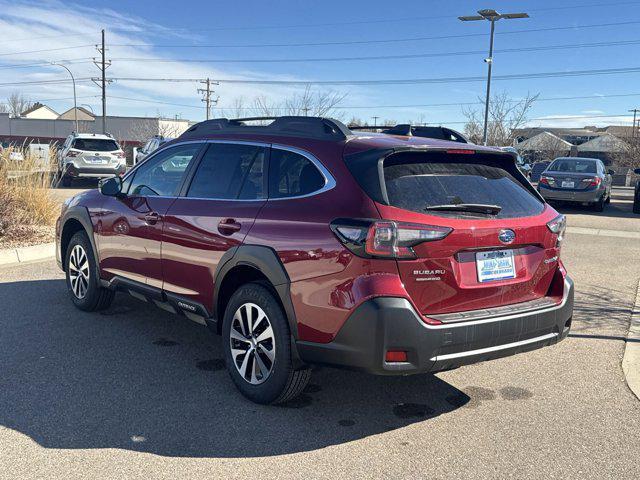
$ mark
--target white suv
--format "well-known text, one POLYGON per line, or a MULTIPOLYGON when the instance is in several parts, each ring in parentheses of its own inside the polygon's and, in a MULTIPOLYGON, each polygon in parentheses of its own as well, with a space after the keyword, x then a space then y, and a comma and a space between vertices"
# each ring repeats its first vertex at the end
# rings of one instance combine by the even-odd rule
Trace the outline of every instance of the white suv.
POLYGON ((73 133, 69 135, 58 153, 58 169, 59 177, 63 186, 69 186, 74 178, 85 177, 102 178, 125 174, 126 168, 126 159, 125 154, 114 138, 108 134, 73 133))

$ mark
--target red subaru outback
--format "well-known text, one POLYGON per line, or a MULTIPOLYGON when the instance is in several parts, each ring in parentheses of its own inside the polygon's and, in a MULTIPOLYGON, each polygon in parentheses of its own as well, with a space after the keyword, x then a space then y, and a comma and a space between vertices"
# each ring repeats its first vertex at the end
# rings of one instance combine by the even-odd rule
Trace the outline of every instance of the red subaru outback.
POLYGON ((237 120, 218 119, 195 124, 184 135, 162 147, 125 175, 101 182, 100 190, 84 192, 66 203, 57 225, 57 258, 65 273, 72 302, 85 312, 108 308, 117 289, 206 325, 222 336, 226 367, 242 394, 259 403, 284 402, 299 394, 309 380, 311 364, 324 364, 359 369, 377 374, 400 375, 440 371, 538 348, 559 342, 569 333, 573 307, 573 285, 559 258, 566 220, 544 201, 518 170, 512 154, 489 148, 425 138, 353 132, 336 120, 309 117, 280 117, 264 127, 237 120))

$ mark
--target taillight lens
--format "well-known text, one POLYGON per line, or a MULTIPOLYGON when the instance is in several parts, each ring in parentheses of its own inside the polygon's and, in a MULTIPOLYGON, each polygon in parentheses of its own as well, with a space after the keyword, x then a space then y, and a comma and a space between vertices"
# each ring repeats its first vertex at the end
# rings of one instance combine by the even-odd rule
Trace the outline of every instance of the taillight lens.
POLYGON ((357 255, 366 258, 383 258, 412 259, 417 257, 412 247, 425 242, 440 240, 446 237, 453 230, 447 227, 417 224, 383 220, 338 219, 331 223, 331 228, 344 245, 357 255))
POLYGON ((601 183, 601 178, 599 177, 594 177, 594 178, 587 180, 589 181, 589 185, 587 186, 599 186, 601 183))
POLYGON ((554 178, 546 176, 544 176, 544 175, 540 177, 539 183, 547 185, 554 184, 555 182, 554 178))
POLYGON ((82 152, 78 151, 71 150, 67 152, 66 156, 69 157, 77 157, 82 152))
POLYGON ((547 223, 547 226, 551 232, 557 235, 556 247, 560 247, 566 230, 566 218, 564 215, 560 215, 547 223))

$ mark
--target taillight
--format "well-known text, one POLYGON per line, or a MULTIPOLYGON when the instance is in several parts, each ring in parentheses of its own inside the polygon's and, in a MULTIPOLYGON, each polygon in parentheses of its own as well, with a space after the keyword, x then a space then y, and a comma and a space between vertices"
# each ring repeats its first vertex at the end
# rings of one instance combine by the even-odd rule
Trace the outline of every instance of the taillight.
POLYGON ((564 215, 560 215, 555 218, 549 222, 547 224, 548 229, 553 233, 557 235, 556 247, 560 247, 566 230, 566 218, 564 215))
POLYGON ((125 153, 122 151, 117 151, 115 154, 115 156, 121 159, 126 157, 125 153))
POLYGON ((71 150, 67 152, 66 157, 77 157, 82 152, 78 151, 75 151, 71 150))
POLYGON ((383 258, 412 259, 417 257, 412 247, 425 242, 440 240, 446 237, 453 230, 447 227, 417 224, 383 220, 337 219, 331 223, 331 228, 344 245, 357 255, 366 258, 383 258))
POLYGON ((599 177, 593 177, 595 178, 588 179, 589 183, 588 186, 599 186, 601 183, 601 178, 599 177))
POLYGON ((547 185, 550 185, 551 183, 555 183, 555 181, 552 177, 544 176, 544 175, 540 177, 539 182, 539 183, 547 185))

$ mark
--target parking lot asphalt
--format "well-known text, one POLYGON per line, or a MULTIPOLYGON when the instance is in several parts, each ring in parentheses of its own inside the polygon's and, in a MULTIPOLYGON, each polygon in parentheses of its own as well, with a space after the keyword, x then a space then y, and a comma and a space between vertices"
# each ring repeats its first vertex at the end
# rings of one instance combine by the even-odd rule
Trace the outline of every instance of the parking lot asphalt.
MULTIPOLYGON (((640 403, 628 389, 620 366, 640 272, 640 241, 570 231, 561 255, 578 289, 571 337, 556 346, 431 376, 381 377, 327 368, 317 369, 304 395, 286 406, 268 407, 252 404, 238 394, 224 369, 219 339, 198 325, 120 294, 109 311, 96 314, 78 312, 67 297, 63 276, 52 261, 0 269, 0 478, 431 478, 640 478, 640 403)), ((640 232, 640 218, 630 215, 630 203, 614 203, 602 214, 593 214, 586 209, 566 209, 570 226, 582 221, 586 231, 607 228, 640 232)))

